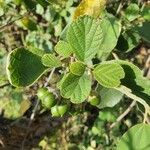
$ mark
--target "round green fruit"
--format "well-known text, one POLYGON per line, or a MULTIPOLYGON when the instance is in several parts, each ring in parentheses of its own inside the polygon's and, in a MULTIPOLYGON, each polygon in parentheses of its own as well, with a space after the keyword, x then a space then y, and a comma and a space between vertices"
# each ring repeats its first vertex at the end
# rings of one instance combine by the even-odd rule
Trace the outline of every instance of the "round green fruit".
POLYGON ((68 110, 68 106, 66 105, 61 105, 59 106, 58 107, 58 111, 61 116, 63 116, 67 111, 68 110))
POLYGON ((41 102, 43 107, 46 107, 44 108, 49 109, 55 105, 55 97, 52 92, 51 94, 47 89, 48 88, 40 88, 37 93, 37 95, 41 102))
POLYGON ((94 106, 96 106, 100 104, 100 99, 98 97, 94 96, 89 98, 89 103, 94 106))
POLYGON ((51 112, 53 117, 61 117, 67 112, 68 108, 68 106, 66 105, 55 105, 55 106, 51 108, 51 112))
POLYGON ((41 101, 41 102, 44 108, 45 107, 47 109, 51 109, 51 106, 52 108, 55 104, 55 98, 53 94, 51 93, 49 93, 44 97, 43 98, 41 101))
POLYGON ((46 88, 40 88, 39 90, 38 88, 37 95, 40 100, 42 100, 48 93, 48 89, 46 88))
POLYGON ((58 111, 58 106, 56 105, 51 108, 51 113, 53 117, 59 117, 60 115, 58 111))

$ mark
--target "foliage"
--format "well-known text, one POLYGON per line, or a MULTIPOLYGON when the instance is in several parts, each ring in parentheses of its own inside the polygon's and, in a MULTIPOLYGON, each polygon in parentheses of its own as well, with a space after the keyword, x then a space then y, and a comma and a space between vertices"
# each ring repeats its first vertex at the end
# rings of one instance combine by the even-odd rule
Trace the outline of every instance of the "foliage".
MULTIPOLYGON (((29 101, 29 97, 34 97, 34 101, 38 101, 33 113, 38 110, 39 114, 45 112, 51 113, 52 118, 69 117, 68 121, 62 125, 67 126, 71 131, 71 135, 67 135, 70 141, 65 143, 64 149, 85 149, 89 150, 100 149, 111 149, 124 150, 141 148, 142 149, 148 149, 150 144, 148 138, 150 129, 148 120, 150 115, 150 83, 149 79, 143 76, 143 72, 137 67, 138 63, 128 62, 134 59, 133 54, 142 43, 145 47, 149 46, 150 40, 149 35, 149 6, 146 2, 136 3, 126 2, 122 4, 122 2, 108 3, 104 0, 83 0, 80 4, 78 0, 59 0, 55 1, 51 0, 7 0, 6 2, 0 1, 0 31, 1 29, 0 38, 1 42, 0 47, 0 69, 6 68, 6 72, 0 73, 0 84, 2 91, 0 104, 1 104, 0 110, 4 110, 4 117, 16 118, 25 114, 33 104, 29 101), (128 116, 129 120, 121 121, 113 130, 110 125, 119 119, 116 118, 123 112, 124 108, 128 106, 131 99, 135 101, 138 107, 128 116), (74 125, 70 126, 69 119, 78 129, 74 136, 76 130, 72 129, 74 125), (31 96, 24 95, 22 91, 28 91, 31 96), (137 121, 133 121, 133 114, 137 116, 137 121), (139 136, 141 136, 141 143, 137 145, 139 136), (12 112, 12 104, 16 109, 12 112), (138 115, 141 111, 145 116, 138 115), (17 31, 16 35, 12 32, 17 31), (132 59, 128 58, 131 54, 132 59), (38 108, 38 102, 41 104, 38 108), (121 138, 119 142, 117 137, 121 138), (82 137, 80 142, 79 136, 82 137), (120 11, 120 4, 122 7, 120 11), (122 136, 125 131, 126 133, 122 136)), ((61 134, 59 128, 50 139, 44 138, 39 145, 44 149, 48 146, 57 149, 59 144, 54 139, 54 145, 48 144, 53 138, 57 139, 61 134)))

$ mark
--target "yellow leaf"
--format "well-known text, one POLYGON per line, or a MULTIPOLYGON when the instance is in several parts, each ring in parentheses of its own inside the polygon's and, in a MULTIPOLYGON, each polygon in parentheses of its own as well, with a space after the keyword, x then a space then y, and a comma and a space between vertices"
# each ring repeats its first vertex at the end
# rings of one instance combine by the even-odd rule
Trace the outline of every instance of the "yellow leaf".
POLYGON ((76 19, 80 16, 84 15, 88 15, 92 16, 96 18, 100 16, 101 13, 104 9, 106 4, 106 0, 82 0, 82 1, 76 9, 74 15, 74 20, 76 19))

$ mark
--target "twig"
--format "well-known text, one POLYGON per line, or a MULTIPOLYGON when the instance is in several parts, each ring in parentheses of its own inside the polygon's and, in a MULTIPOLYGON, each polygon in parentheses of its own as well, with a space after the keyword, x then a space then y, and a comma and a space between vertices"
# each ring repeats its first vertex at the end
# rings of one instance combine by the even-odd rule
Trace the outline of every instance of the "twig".
POLYGON ((10 85, 10 83, 6 83, 2 85, 1 84, 0 88, 3 88, 10 85))
POLYGON ((119 60, 119 58, 117 54, 113 52, 112 54, 115 59, 115 60, 119 60))
POLYGON ((117 118, 116 122, 115 122, 110 125, 110 129, 112 129, 115 125, 116 127, 116 124, 120 122, 132 109, 136 104, 136 101, 133 101, 127 109, 117 118))
POLYGON ((115 89, 121 91, 119 92, 123 93, 130 98, 136 101, 137 102, 138 102, 144 106, 145 110, 144 117, 144 122, 143 120, 144 124, 146 122, 146 118, 147 118, 149 114, 150 116, 150 108, 148 104, 145 102, 147 101, 145 101, 141 98, 137 96, 132 93, 131 89, 128 88, 124 86, 120 86, 119 88, 115 88, 115 89))
POLYGON ((5 146, 2 140, 0 138, 0 144, 4 149, 5 146))
MULTIPOLYGON (((25 142, 30 131, 29 129, 35 117, 36 112, 38 108, 39 102, 40 102, 39 99, 38 99, 34 108, 30 117, 30 119, 27 129, 28 129, 27 134, 26 134, 22 143, 22 148, 20 149, 24 150, 24 148, 25 142)), ((45 88, 47 86, 52 77, 54 72, 55 72, 55 68, 53 68, 44 86, 45 88)))
POLYGON ((55 71, 55 68, 53 68, 45 84, 44 83, 44 87, 48 86, 50 79, 51 81, 52 76, 55 71))
POLYGON ((11 25, 15 22, 27 16, 28 16, 31 11, 26 12, 24 15, 22 15, 15 19, 11 21, 9 21, 4 25, 0 26, 0 31, 6 27, 7 27, 11 25))
POLYGON ((121 0, 121 1, 116 12, 116 14, 117 16, 120 12, 123 6, 123 0, 121 0))

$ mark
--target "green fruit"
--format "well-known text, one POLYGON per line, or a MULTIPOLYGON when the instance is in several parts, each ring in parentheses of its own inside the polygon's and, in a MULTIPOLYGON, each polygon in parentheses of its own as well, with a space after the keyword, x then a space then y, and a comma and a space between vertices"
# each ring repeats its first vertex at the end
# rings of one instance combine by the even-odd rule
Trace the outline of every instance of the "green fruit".
POLYGON ((68 106, 66 105, 61 105, 59 106, 58 107, 58 111, 61 116, 63 116, 67 111, 68 110, 68 106))
POLYGON ((48 92, 47 88, 40 88, 39 90, 38 88, 37 95, 40 100, 42 100, 48 93, 48 92))
POLYGON ((77 61, 79 62, 73 62, 70 66, 70 72, 78 76, 82 76, 84 74, 86 67, 86 65, 81 62, 77 61))
POLYGON ((94 106, 96 106, 100 104, 100 99, 95 96, 89 98, 89 103, 94 106))
POLYGON ((55 105, 55 106, 51 108, 51 112, 53 117, 61 117, 67 112, 68 108, 68 106, 66 105, 55 105))
POLYGON ((43 106, 44 107, 47 109, 50 109, 53 105, 54 107, 55 101, 55 97, 52 92, 51 94, 47 89, 48 88, 40 88, 37 93, 38 98, 40 99, 43 106))
POLYGON ((44 96, 42 100, 41 98, 41 102, 44 108, 45 107, 47 109, 51 109, 51 107, 53 107, 55 103, 55 98, 53 94, 52 93, 48 93, 45 97, 44 96))
POLYGON ((53 117, 59 117, 60 115, 58 111, 58 106, 56 104, 55 106, 51 108, 51 113, 53 117))

